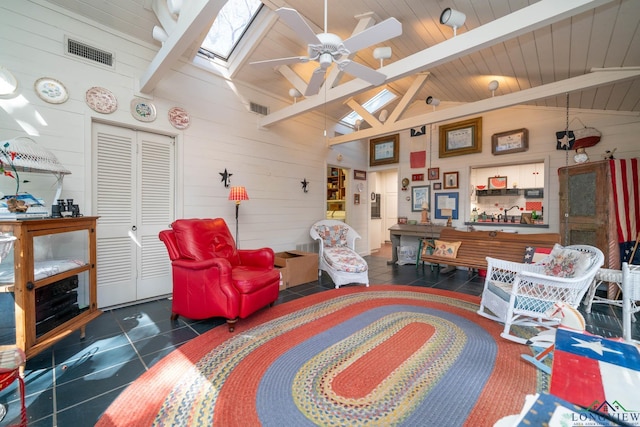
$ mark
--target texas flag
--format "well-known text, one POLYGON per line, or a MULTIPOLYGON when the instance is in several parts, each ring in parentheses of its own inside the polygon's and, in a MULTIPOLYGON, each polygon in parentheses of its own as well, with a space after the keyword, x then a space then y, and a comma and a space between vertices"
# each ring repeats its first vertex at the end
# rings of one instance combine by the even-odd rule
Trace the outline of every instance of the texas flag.
POLYGON ((636 346, 574 331, 558 328, 556 338, 552 369, 550 393, 567 401, 581 406, 602 412, 623 412, 640 416, 640 352, 636 346))

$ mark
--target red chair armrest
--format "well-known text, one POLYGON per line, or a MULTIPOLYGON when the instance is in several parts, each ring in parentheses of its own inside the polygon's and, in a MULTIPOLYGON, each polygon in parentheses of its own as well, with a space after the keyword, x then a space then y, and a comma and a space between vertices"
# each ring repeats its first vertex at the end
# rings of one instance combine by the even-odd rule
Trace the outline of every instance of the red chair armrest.
POLYGON ((170 260, 173 261, 181 258, 181 256, 173 230, 164 230, 159 233, 159 239, 164 242, 167 249, 170 260))
POLYGON ((260 248, 262 249, 246 250, 238 250, 239 256, 240 254, 241 265, 253 266, 263 268, 268 270, 273 269, 275 257, 274 252, 271 248, 260 248))

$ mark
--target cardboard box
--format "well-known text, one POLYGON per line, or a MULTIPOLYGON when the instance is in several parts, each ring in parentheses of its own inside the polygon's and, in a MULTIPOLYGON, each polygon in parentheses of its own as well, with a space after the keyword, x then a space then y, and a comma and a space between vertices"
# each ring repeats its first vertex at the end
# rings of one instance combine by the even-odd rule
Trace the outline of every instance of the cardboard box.
POLYGON ((289 279, 288 268, 284 267, 280 267, 276 265, 275 267, 280 273, 280 282, 279 289, 280 291, 285 289, 290 286, 289 285, 289 279))
POLYGON ((286 285, 287 288, 318 280, 318 254, 299 251, 288 251, 275 253, 275 261, 274 263, 276 267, 285 267, 287 271, 288 281, 286 285))

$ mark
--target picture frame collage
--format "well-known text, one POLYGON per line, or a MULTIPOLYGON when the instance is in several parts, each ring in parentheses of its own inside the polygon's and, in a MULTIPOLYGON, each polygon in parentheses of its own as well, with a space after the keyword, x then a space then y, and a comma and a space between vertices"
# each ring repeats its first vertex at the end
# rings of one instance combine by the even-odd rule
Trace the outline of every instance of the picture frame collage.
MULTIPOLYGON (((421 173, 424 169, 411 172, 411 181, 417 183, 426 181, 425 185, 415 185, 410 188, 411 194, 406 198, 411 204, 411 212, 421 212, 425 203, 431 208, 433 200, 433 209, 429 209, 436 219, 452 218, 457 219, 459 192, 450 192, 460 188, 460 171, 441 171, 439 167, 432 167, 430 161, 425 173, 421 173), (452 214, 445 217, 442 210, 452 214)), ((445 158, 482 152, 482 116, 446 124, 439 125, 438 142, 439 158, 445 158)), ((528 130, 524 128, 494 133, 491 138, 491 151, 493 155, 501 155, 524 152, 528 150, 528 130)), ((386 165, 399 162, 399 134, 370 139, 370 166, 386 165)), ((507 188, 506 177, 497 176, 489 180, 487 187, 491 189, 500 189, 507 188)), ((412 156, 412 168, 420 168, 414 161, 412 156)), ((423 134, 416 133, 411 136, 419 136, 423 134)), ((425 166, 423 161, 421 168, 425 166)))

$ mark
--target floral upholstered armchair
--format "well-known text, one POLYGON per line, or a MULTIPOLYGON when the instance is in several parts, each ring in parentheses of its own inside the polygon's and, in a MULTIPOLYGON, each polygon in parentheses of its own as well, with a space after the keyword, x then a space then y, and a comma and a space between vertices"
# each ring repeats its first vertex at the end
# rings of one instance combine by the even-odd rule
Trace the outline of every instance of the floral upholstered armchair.
POLYGON ((316 222, 311 228, 310 233, 312 238, 320 241, 319 262, 319 277, 322 270, 326 271, 334 282, 336 289, 342 285, 352 283, 359 283, 369 286, 368 270, 368 266, 366 262, 355 250, 355 241, 361 237, 355 230, 345 223, 337 220, 324 220, 316 222))

